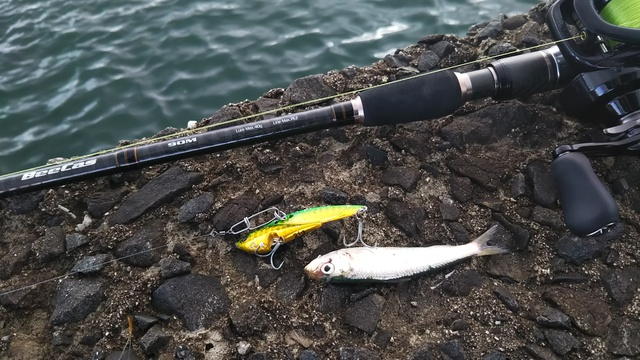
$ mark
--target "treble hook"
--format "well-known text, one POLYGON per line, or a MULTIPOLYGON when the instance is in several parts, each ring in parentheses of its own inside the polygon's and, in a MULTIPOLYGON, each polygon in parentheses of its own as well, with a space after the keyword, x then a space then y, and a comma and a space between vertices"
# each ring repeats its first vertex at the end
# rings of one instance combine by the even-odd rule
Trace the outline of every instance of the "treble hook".
POLYGON ((280 238, 276 239, 273 249, 268 253, 266 254, 259 254, 258 251, 261 248, 257 248, 254 252, 255 255, 259 257, 270 257, 270 263, 271 267, 275 270, 279 270, 283 265, 284 263, 284 259, 278 267, 275 266, 273 261, 275 253, 284 242, 280 238))
POLYGON ((362 243, 363 246, 368 247, 370 247, 363 240, 363 233, 364 215, 366 211, 366 207, 363 208, 356 213, 356 217, 358 220, 358 229, 357 236, 356 240, 350 243, 346 243, 346 238, 347 237, 343 236, 343 243, 345 247, 350 247, 358 243, 358 242, 362 243))

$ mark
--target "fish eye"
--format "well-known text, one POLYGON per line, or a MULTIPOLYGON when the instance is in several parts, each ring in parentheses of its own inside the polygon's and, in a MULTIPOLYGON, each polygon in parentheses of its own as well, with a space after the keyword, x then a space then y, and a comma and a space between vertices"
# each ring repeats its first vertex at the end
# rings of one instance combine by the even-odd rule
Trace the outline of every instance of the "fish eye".
POLYGON ((328 264, 324 264, 321 269, 322 273, 326 275, 330 275, 334 270, 334 265, 330 263, 326 263, 328 264))

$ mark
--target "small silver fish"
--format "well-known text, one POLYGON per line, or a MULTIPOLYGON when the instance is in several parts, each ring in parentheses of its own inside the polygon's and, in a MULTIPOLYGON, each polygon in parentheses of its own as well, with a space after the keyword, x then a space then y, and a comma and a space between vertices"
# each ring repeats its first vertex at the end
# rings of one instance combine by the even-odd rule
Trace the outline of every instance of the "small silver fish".
POLYGON ((478 238, 464 245, 440 245, 425 247, 361 247, 341 249, 318 257, 305 266, 305 271, 311 279, 337 282, 344 281, 401 281, 409 278, 469 257, 491 255, 509 252, 509 250, 499 246, 493 246, 487 244, 496 231, 496 224, 478 238))

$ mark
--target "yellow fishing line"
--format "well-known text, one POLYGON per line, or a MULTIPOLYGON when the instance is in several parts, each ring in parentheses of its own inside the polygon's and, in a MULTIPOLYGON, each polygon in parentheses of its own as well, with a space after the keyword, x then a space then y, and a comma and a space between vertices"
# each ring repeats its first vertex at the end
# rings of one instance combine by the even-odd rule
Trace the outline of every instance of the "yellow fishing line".
POLYGON ((325 102, 339 97, 353 95, 366 90, 377 88, 419 77, 426 76, 435 73, 449 70, 481 62, 495 59, 501 57, 509 56, 523 52, 554 45, 562 42, 581 38, 582 35, 554 41, 522 49, 517 49, 513 51, 492 56, 482 57, 475 60, 445 68, 423 73, 410 77, 343 93, 299 103, 238 118, 205 126, 195 129, 182 131, 168 135, 143 140, 124 146, 103 150, 89 154, 72 157, 56 163, 46 164, 9 173, 4 175, 0 175, 0 179, 6 177, 29 171, 33 171, 65 162, 80 160, 109 153, 120 150, 178 137, 201 133, 211 130, 215 128, 237 123, 250 119, 278 112, 325 102))
POLYGON ((620 27, 633 28, 640 28, 640 1, 636 0, 613 0, 606 5, 600 13, 601 17, 609 23, 620 27))

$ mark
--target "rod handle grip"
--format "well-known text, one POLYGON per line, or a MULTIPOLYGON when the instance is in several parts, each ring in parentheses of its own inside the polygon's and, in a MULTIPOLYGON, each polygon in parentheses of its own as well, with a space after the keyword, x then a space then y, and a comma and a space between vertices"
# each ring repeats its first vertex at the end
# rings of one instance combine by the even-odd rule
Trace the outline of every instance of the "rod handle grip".
POLYGON ((391 125, 437 118, 448 115, 461 107, 463 103, 461 87, 457 77, 452 71, 439 71, 415 77, 364 91, 360 95, 364 112, 364 126, 372 126, 391 125))
POLYGON ((551 168, 552 175, 558 188, 565 222, 570 231, 581 237, 597 233, 600 229, 605 229, 620 222, 618 206, 611 195, 594 172, 589 160, 584 154, 577 152, 569 152, 561 155, 553 161, 551 168))

